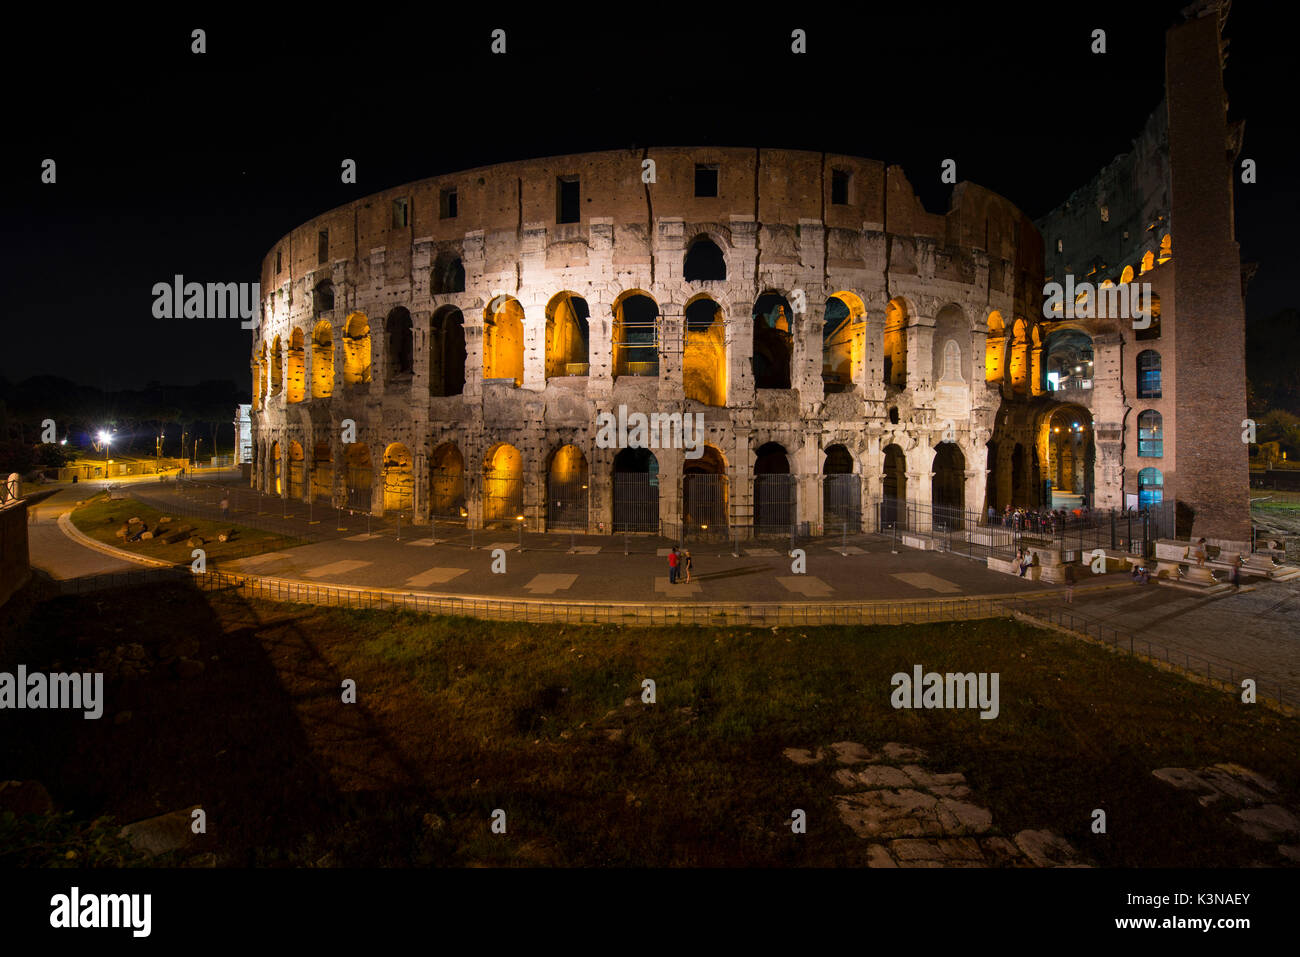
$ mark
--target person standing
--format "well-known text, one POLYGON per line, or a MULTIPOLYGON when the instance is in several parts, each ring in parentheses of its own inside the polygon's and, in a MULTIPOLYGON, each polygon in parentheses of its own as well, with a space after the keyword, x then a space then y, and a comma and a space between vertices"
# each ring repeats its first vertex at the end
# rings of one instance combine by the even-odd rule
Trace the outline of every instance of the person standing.
POLYGON ((1064 577, 1065 575, 1065 588, 1066 602, 1071 605, 1073 601, 1073 592, 1075 581, 1075 566, 1073 563, 1065 564, 1064 577))
POLYGON ((220 504, 223 519, 229 519, 229 499, 228 495, 223 495, 220 504))
POLYGON ((669 584, 676 584, 678 575, 679 557, 677 548, 675 545, 671 547, 668 557, 669 573, 669 584))
POLYGON ((683 551, 683 567, 685 574, 685 583, 691 583, 692 567, 692 556, 688 549, 683 551))

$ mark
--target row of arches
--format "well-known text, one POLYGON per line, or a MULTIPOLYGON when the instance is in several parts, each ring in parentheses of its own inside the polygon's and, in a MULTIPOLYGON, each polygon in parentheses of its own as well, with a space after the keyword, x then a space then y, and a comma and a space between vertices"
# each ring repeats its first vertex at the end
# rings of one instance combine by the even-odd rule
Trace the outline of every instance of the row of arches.
MULTIPOLYGON (((439 444, 429 458, 427 491, 417 498, 414 462, 409 448, 400 442, 385 446, 376 470, 369 445, 360 442, 344 446, 338 463, 329 442, 317 442, 308 450, 296 439, 283 444, 272 441, 258 472, 266 492, 330 505, 366 509, 380 501, 385 512, 423 512, 436 518, 467 519, 470 505, 465 458, 455 441, 439 444), (335 475, 341 461, 341 487, 335 475)), ((731 501, 736 479, 722 450, 707 444, 700 458, 682 462, 680 514, 666 524, 680 523, 691 534, 724 532, 736 520, 731 501)), ((658 458, 651 449, 621 449, 609 467, 608 487, 611 498, 612 531, 659 533, 665 528, 660 515, 661 481, 658 458)), ((758 447, 752 474, 752 513, 744 520, 758 534, 788 535, 798 516, 798 482, 787 449, 776 441, 758 447)), ((546 528, 587 530, 593 480, 585 453, 572 443, 556 447, 544 460, 546 528)), ((524 519, 524 458, 517 446, 501 441, 484 452, 477 488, 482 525, 511 525, 524 519)), ((860 527, 862 478, 852 454, 842 443, 825 448, 822 472, 823 521, 827 527, 860 527)), ((965 456, 955 443, 941 443, 936 449, 931 480, 932 501, 937 508, 964 508, 965 456)), ((903 448, 893 443, 883 450, 884 521, 896 521, 908 497, 908 473, 903 448)))
MULTIPOLYGON (((726 405, 734 345, 723 306, 705 292, 694 297, 684 306, 682 340, 676 344, 662 342, 661 310, 654 298, 640 289, 622 292, 610 308, 610 368, 613 376, 659 376, 660 351, 681 351, 685 395, 710 406, 726 405)), ((312 330, 311 383, 305 382, 304 330, 294 329, 286 343, 279 336, 262 343, 255 358, 257 408, 266 397, 282 395, 291 403, 331 396, 335 381, 334 329, 328 320, 319 320, 312 330)), ((828 298, 823 311, 822 378, 827 393, 851 391, 865 361, 867 326, 865 303, 855 293, 841 290, 828 298)), ((756 389, 791 389, 795 314, 788 299, 779 292, 766 292, 753 302, 749 362, 756 389)), ((591 374, 591 309, 585 298, 566 290, 555 295, 545 306, 544 373, 547 379, 591 374)), ((484 380, 522 386, 524 375, 524 308, 515 297, 500 295, 484 308, 481 366, 484 380)), ((428 339, 429 394, 456 395, 463 393, 468 353, 462 312, 449 304, 432 314, 428 339)), ((949 305, 936 318, 935 381, 970 382, 969 355, 970 329, 962 309, 949 305)), ((881 335, 883 384, 900 390, 906 386, 908 363, 907 328, 913 321, 905 300, 897 298, 888 303, 881 335)), ((348 388, 370 383, 372 372, 372 333, 369 319, 361 312, 349 314, 341 334, 342 384, 348 388)), ((386 378, 395 383, 414 378, 415 332, 409 309, 397 306, 384 320, 386 378)))

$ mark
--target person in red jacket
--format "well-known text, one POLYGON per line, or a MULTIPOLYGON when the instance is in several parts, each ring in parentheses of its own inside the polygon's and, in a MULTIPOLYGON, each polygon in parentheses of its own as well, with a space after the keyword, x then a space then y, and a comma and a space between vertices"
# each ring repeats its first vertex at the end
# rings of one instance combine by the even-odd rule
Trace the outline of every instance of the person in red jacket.
POLYGON ((669 574, 669 584, 677 584, 679 560, 679 556, 677 547, 673 545, 668 556, 669 574))

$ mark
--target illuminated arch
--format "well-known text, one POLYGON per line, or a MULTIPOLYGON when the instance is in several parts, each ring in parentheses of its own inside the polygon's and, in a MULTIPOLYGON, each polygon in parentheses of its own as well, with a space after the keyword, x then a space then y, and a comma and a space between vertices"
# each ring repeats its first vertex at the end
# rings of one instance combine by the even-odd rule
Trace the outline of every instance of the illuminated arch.
POLYGON ((287 355, 286 384, 286 398, 289 403, 300 403, 305 398, 306 384, 304 332, 300 329, 294 329, 291 336, 287 355))
POLYGON ((329 321, 323 320, 316 324, 313 332, 312 349, 312 398, 327 398, 331 396, 334 376, 334 356, 332 327, 329 321))
POLYGON ((524 372, 523 307, 514 297, 502 295, 493 299, 485 309, 485 321, 483 339, 483 375, 486 380, 512 381, 515 387, 522 386, 524 372))
POLYGON ((688 301, 684 310, 683 386, 686 398, 698 401, 706 405, 720 407, 726 405, 728 382, 726 320, 722 307, 707 294, 700 294, 688 301))
POLYGON ((369 321, 363 313, 358 312, 350 315, 343 328, 344 380, 345 387, 369 383, 371 379, 371 343, 369 321))
POLYGON ((546 306, 545 349, 546 379, 573 376, 584 376, 589 374, 590 310, 586 300, 572 292, 564 291, 553 296, 546 306))

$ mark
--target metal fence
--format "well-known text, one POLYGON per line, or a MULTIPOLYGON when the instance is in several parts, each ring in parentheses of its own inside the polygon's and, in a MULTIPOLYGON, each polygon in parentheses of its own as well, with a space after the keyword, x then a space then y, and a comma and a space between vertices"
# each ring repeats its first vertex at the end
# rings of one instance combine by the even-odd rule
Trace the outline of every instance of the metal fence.
POLYGON ((572 530, 585 531, 587 527, 589 489, 587 480, 582 477, 560 479, 548 474, 547 483, 547 530, 572 530))
POLYGON ((851 528, 855 530, 861 528, 862 517, 861 496, 861 476, 847 473, 826 475, 823 479, 823 525, 828 532, 835 528, 851 528))
POLYGON ((992 514, 943 506, 918 504, 892 499, 880 499, 867 510, 866 531, 899 537, 906 535, 923 539, 932 547, 975 558, 1013 558, 1024 544, 1053 546, 1076 556, 1098 548, 1152 558, 1156 540, 1174 537, 1174 503, 1161 503, 1144 510, 1093 510, 1076 515, 1071 511, 1042 509, 992 514))
POLYGON ((796 532, 797 500, 796 476, 788 474, 761 474, 754 477, 754 499, 753 526, 754 534, 760 536, 787 536, 796 532))
POLYGON ((629 472, 615 472, 613 476, 613 532, 659 533, 659 475, 655 473, 629 472))

